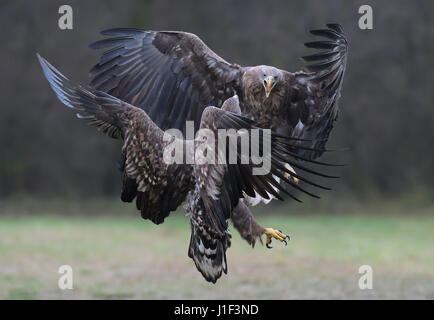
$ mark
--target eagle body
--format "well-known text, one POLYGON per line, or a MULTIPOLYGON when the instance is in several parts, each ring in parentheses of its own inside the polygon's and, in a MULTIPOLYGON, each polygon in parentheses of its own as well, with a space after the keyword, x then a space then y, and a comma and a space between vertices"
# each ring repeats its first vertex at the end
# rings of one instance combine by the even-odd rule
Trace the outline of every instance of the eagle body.
POLYGON ((247 206, 263 201, 267 203, 272 199, 282 200, 282 192, 295 200, 300 201, 288 188, 319 197, 304 187, 327 188, 304 177, 292 168, 327 178, 334 178, 307 167, 302 163, 309 162, 321 165, 330 165, 315 160, 325 151, 325 145, 339 110, 338 104, 347 59, 348 43, 341 27, 336 24, 328 24, 328 29, 314 30, 310 32, 327 40, 306 43, 307 47, 321 50, 302 59, 310 64, 306 71, 290 72, 266 65, 244 67, 226 61, 211 50, 195 34, 172 31, 151 31, 127 28, 105 30, 102 34, 109 37, 89 45, 93 49, 106 49, 90 72, 92 78, 89 89, 74 85, 47 61, 38 55, 45 77, 61 102, 76 112, 77 116, 112 138, 124 140, 119 167, 122 173, 121 200, 135 203, 143 218, 159 224, 185 201, 190 221, 191 235, 188 254, 206 280, 215 283, 222 274, 227 272, 226 251, 230 246, 229 220, 245 241, 252 245, 265 234, 268 247, 272 237, 286 243, 287 236, 279 231, 262 227, 255 219, 247 206), (193 121, 195 134, 199 129, 207 130, 216 136, 219 130, 232 130, 233 141, 229 148, 236 147, 236 162, 231 163, 216 141, 210 143, 198 135, 192 141, 165 135, 166 129, 177 129, 186 134, 187 121, 193 121), (167 163, 164 159, 164 150, 173 142, 185 147, 193 145, 196 161, 207 157, 207 152, 214 152, 216 159, 225 161, 213 163, 167 163), (259 162, 252 155, 264 150, 265 140, 271 143, 269 154, 264 155, 270 160, 271 170, 261 176, 253 173, 259 162), (250 142, 255 129, 260 133, 259 145, 249 144, 249 162, 242 163, 240 150, 241 138, 247 134, 250 142), (297 181, 303 181, 303 185, 298 185, 297 181))

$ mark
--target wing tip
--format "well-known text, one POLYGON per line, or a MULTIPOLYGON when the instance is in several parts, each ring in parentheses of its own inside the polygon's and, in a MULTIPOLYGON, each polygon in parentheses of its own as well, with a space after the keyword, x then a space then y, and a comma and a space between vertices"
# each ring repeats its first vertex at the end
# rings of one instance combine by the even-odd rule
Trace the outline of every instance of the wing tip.
POLYGON ((53 91, 54 91, 58 99, 65 105, 70 108, 75 108, 71 103, 70 98, 70 94, 67 90, 71 90, 69 82, 68 84, 69 79, 65 76, 37 52, 36 55, 40 64, 45 77, 53 91))
POLYGON ((100 40, 95 41, 88 45, 88 49, 89 48, 93 50, 96 50, 105 48, 109 46, 106 40, 109 39, 113 39, 114 36, 115 37, 134 37, 135 35, 148 32, 148 31, 140 29, 132 28, 109 28, 111 29, 107 29, 100 31, 101 36, 106 36, 113 37, 111 38, 107 38, 100 40))
POLYGON ((328 29, 309 30, 311 34, 327 39, 328 40, 323 40, 307 42, 304 45, 309 48, 320 50, 318 53, 311 55, 301 57, 301 60, 306 63, 314 62, 314 64, 307 65, 304 70, 314 76, 309 80, 315 83, 320 83, 324 82, 326 90, 330 87, 333 91, 341 86, 343 75, 345 70, 349 45, 341 25, 337 23, 328 23, 326 25, 328 29), (340 80, 336 83, 335 79, 339 79, 340 80))
POLYGON ((326 26, 331 29, 332 29, 341 34, 345 33, 344 32, 343 28, 342 28, 341 24, 337 23, 327 23, 326 26))

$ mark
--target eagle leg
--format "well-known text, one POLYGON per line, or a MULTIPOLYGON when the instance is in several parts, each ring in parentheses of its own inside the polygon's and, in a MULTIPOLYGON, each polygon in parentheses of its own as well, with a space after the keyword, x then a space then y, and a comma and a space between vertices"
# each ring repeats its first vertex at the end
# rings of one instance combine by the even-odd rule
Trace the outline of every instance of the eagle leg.
POLYGON ((264 229, 256 220, 245 203, 244 204, 244 199, 240 199, 239 203, 234 209, 231 214, 231 219, 236 230, 240 233, 241 237, 249 243, 253 248, 258 238, 262 245, 262 241, 261 237, 264 233, 264 229))
POLYGON ((287 244, 287 243, 286 239, 290 240, 290 237, 282 232, 281 230, 277 230, 270 228, 266 228, 264 229, 264 233, 266 236, 266 247, 270 249, 273 247, 269 244, 271 244, 272 238, 278 239, 280 241, 285 243, 286 246, 287 244))

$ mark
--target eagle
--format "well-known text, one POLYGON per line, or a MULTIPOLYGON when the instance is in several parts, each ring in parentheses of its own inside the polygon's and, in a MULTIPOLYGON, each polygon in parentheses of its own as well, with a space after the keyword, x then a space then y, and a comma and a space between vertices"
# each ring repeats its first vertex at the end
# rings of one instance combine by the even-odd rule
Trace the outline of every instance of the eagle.
POLYGON ((273 199, 283 199, 279 192, 301 201, 286 189, 288 185, 313 197, 319 197, 298 184, 299 180, 318 188, 329 189, 295 172, 294 168, 328 178, 334 177, 306 167, 303 162, 321 165, 331 165, 314 159, 326 151, 325 144, 338 112, 337 102, 339 98, 347 56, 347 41, 339 25, 329 24, 327 29, 311 31, 316 35, 324 36, 331 40, 308 43, 307 46, 326 50, 303 59, 317 62, 307 67, 309 72, 290 73, 270 66, 244 67, 228 63, 214 53, 195 35, 183 32, 159 32, 134 29, 111 29, 102 33, 113 37, 93 43, 90 48, 110 48, 102 54, 98 64, 91 70, 92 80, 89 87, 76 86, 45 59, 37 55, 45 77, 61 102, 76 112, 77 116, 107 135, 123 141, 120 164, 122 175, 121 199, 125 202, 134 201, 143 218, 159 224, 185 201, 185 208, 190 218, 191 235, 188 254, 206 280, 215 283, 227 269, 226 251, 231 246, 230 220, 243 239, 253 246, 265 234, 268 248, 273 238, 285 243, 289 236, 276 229, 263 227, 254 218, 248 207, 261 201, 267 202, 273 199), (167 134, 166 129, 177 129, 186 133, 188 121, 192 121, 196 134, 205 129, 217 136, 219 130, 230 130, 235 137, 231 146, 236 152, 235 162, 230 162, 226 146, 223 151, 219 144, 197 135, 191 140, 167 134), (213 150, 216 158, 226 158, 222 163, 187 163, 184 157, 182 163, 168 163, 165 159, 165 150, 172 145, 182 146, 183 150, 192 147, 196 159, 213 150), (259 163, 252 154, 262 154, 271 162, 270 170, 261 176, 253 174, 259 163), (245 135, 253 142, 253 132, 259 132, 258 146, 250 143, 247 162, 243 161, 241 141, 245 135), (266 141, 270 141, 270 151, 265 155, 266 141))
POLYGON ((310 30, 313 35, 322 37, 326 40, 314 41, 305 43, 306 47, 321 50, 317 53, 300 58, 309 64, 305 67, 306 71, 290 72, 266 65, 243 67, 237 64, 228 62, 209 49, 199 37, 191 33, 171 31, 150 31, 127 28, 118 28, 102 31, 101 34, 110 37, 94 42, 88 46, 92 49, 105 49, 98 62, 90 71, 91 80, 90 85, 94 88, 108 93, 124 101, 143 109, 162 130, 176 128, 185 131, 186 121, 192 121, 196 124, 200 123, 202 113, 207 106, 221 106, 224 101, 236 94, 239 98, 241 111, 243 115, 254 120, 263 128, 271 129, 280 134, 301 139, 298 143, 320 151, 299 149, 299 154, 309 159, 315 159, 321 155, 339 111, 339 101, 347 61, 349 45, 342 28, 339 24, 327 24, 327 29, 310 30))

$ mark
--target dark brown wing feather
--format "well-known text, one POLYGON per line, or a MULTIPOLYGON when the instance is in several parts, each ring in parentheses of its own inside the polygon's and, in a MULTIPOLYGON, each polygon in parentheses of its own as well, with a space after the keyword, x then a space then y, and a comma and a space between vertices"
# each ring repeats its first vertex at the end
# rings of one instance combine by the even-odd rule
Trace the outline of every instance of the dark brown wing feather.
POLYGON ((193 34, 182 32, 165 32, 147 31, 136 29, 110 29, 101 33, 111 37, 91 44, 89 48, 96 49, 106 48, 109 50, 103 53, 98 64, 89 72, 92 77, 91 85, 95 88, 106 92, 146 111, 151 118, 161 129, 176 128, 184 131, 185 120, 194 120, 198 128, 203 110, 206 106, 213 105, 220 106, 223 101, 232 96, 239 84, 240 74, 240 67, 225 61, 208 48, 198 37, 193 34))
MULTIPOLYGON (((251 161, 247 164, 241 164, 241 147, 239 138, 236 145, 228 144, 228 148, 237 147, 238 160, 236 164, 229 164, 227 157, 226 164, 218 164, 196 165, 194 169, 195 179, 207 212, 213 225, 222 233, 227 229, 227 222, 233 209, 237 206, 239 199, 244 197, 244 193, 254 198, 256 192, 267 200, 271 194, 278 199, 283 200, 276 189, 299 201, 293 194, 286 190, 283 182, 298 190, 317 198, 318 196, 299 186, 290 179, 284 176, 285 172, 300 179, 311 185, 319 188, 328 189, 288 170, 283 164, 286 163, 305 171, 331 178, 333 176, 327 176, 301 165, 289 150, 295 150, 295 140, 271 133, 270 139, 271 143, 271 151, 269 155, 271 163, 271 171, 264 175, 253 175, 253 169, 256 165, 251 161), (279 177, 281 181, 277 182, 275 177, 279 177)), ((268 140, 265 136, 270 134, 270 132, 257 127, 254 121, 237 114, 213 107, 207 107, 202 116, 201 128, 212 129, 215 133, 219 129, 246 129, 252 142, 252 130, 258 130, 260 138, 258 147, 251 143, 249 154, 262 154, 264 140, 268 140), (252 152, 254 148, 259 148, 259 152, 252 152)), ((228 149, 225 156, 229 156, 228 149)))
POLYGON ((297 154, 308 159, 315 159, 321 155, 333 127, 333 123, 337 119, 339 108, 338 99, 339 101, 346 65, 349 46, 341 26, 337 24, 328 24, 328 29, 312 30, 311 34, 325 38, 328 40, 311 42, 304 44, 309 48, 313 48, 321 50, 320 52, 309 56, 302 57, 303 61, 310 63, 306 68, 308 72, 301 72, 293 74, 288 74, 288 82, 291 88, 288 98, 289 109, 289 117, 292 128, 291 137, 306 139, 310 141, 299 142, 298 145, 318 149, 317 151, 299 149, 297 154))
POLYGON ((101 91, 90 91, 80 87, 73 86, 68 79, 44 59, 38 56, 45 75, 51 86, 61 101, 76 112, 78 117, 84 119, 102 131, 113 137, 122 137, 124 141, 122 153, 125 158, 122 164, 123 173, 121 199, 127 202, 131 202, 136 198, 137 207, 141 212, 143 218, 149 219, 158 224, 163 222, 165 217, 182 203, 192 186, 191 166, 173 164, 169 165, 162 161, 164 147, 171 141, 163 141, 163 131, 156 126, 143 110, 135 107, 101 91))

